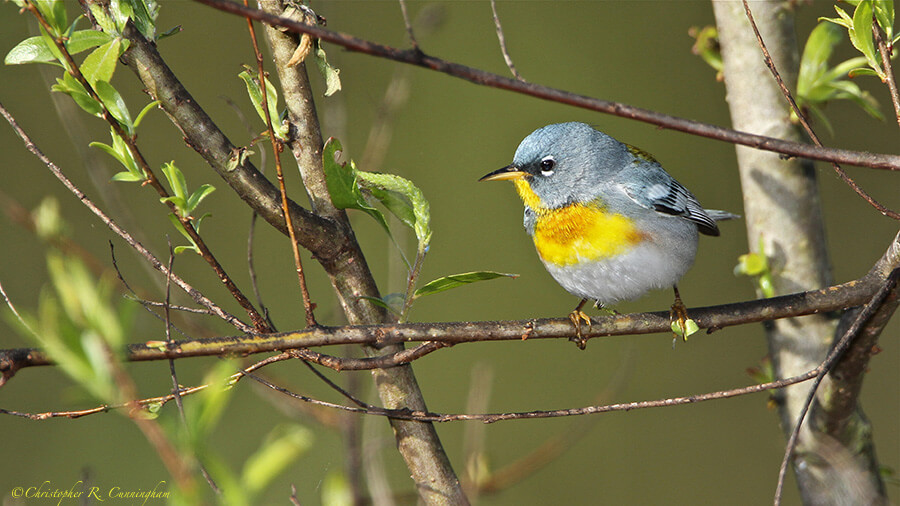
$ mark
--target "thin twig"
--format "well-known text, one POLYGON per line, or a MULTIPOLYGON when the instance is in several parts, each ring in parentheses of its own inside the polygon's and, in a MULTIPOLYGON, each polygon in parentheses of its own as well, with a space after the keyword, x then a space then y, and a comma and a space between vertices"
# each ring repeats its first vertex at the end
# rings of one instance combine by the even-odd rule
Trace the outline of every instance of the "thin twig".
POLYGON ((775 506, 780 506, 788 466, 792 457, 798 441, 801 428, 821 382, 850 346, 864 325, 881 306, 887 297, 896 286, 900 275, 900 267, 893 270, 879 290, 857 315, 853 322, 836 343, 826 358, 814 371, 817 373, 788 440, 779 472, 774 501, 775 506))
POLYGON ((415 51, 420 51, 418 43, 414 33, 410 17, 409 16, 405 0, 399 0, 399 2, 404 22, 406 30, 412 46, 415 51))
MULTIPOLYGON (((764 60, 773 75, 783 94, 809 137, 817 147, 824 147, 822 143, 803 114, 790 91, 785 84, 771 57, 763 40, 753 17, 747 0, 742 0, 745 11, 756 37, 758 43, 764 56, 764 60)), ((861 197, 883 215, 900 221, 900 214, 879 203, 860 187, 836 162, 832 161, 833 169, 843 181, 861 197)))
MULTIPOLYGON (((264 302, 258 285, 257 276, 254 259, 254 244, 256 225, 259 214, 255 209, 251 209, 251 216, 250 223, 248 227, 247 244, 247 261, 248 271, 251 287, 261 312, 272 329, 277 329, 271 319, 268 308, 264 302)), ((252 139, 257 133, 239 106, 229 97, 225 96, 220 96, 232 110, 233 110, 247 130, 252 139)), ((260 150, 260 165, 259 170, 260 174, 265 175, 266 170, 267 154, 267 150, 260 150)))
MULTIPOLYGON (((171 336, 170 302, 171 296, 171 275, 173 268, 175 257, 174 249, 170 239, 167 235, 167 241, 169 253, 165 290, 165 295, 164 310, 166 342, 169 347, 174 343, 171 336)), ((175 363, 174 359, 169 359, 169 368, 173 386, 172 395, 174 398, 181 422, 185 429, 189 430, 188 424, 181 395, 181 388, 177 377, 175 363)), ((221 491, 203 463, 198 461, 198 468, 209 486, 217 494, 221 494, 221 491)))
MULTIPOLYGON (((280 156, 283 147, 280 141, 275 135, 271 116, 266 112, 265 119, 268 135, 272 145, 278 182, 281 195, 283 213, 288 231, 305 313, 307 327, 313 327, 317 325, 314 314, 314 305, 311 301, 304 274, 299 250, 299 246, 291 219, 289 200, 287 196, 280 156)), ((261 90, 261 105, 263 111, 268 111, 268 101, 265 69, 264 71, 263 57, 260 51, 252 19, 248 17, 246 19, 258 70, 259 85, 261 90)), ((248 0, 244 0, 244 5, 248 7, 248 0)))
POLYGON ((508 51, 502 26, 497 12, 495 0, 491 0, 491 5, 493 18, 500 47, 505 63, 515 78, 520 81, 525 82, 525 80, 518 72, 508 51))
MULTIPOLYGON (((0 113, 7 121, 15 132, 23 141, 26 148, 39 159, 68 190, 72 193, 111 230, 118 235, 148 261, 153 268, 167 275, 168 271, 163 263, 145 247, 98 207, 77 187, 65 175, 60 168, 47 158, 20 126, 8 110, 0 102, 0 113)), ((215 315, 243 332, 253 332, 253 328, 222 309, 178 276, 173 274, 171 279, 196 302, 209 310, 215 315)))
POLYGON ((884 68, 885 76, 885 81, 888 87, 895 112, 895 118, 900 126, 900 98, 892 68, 891 55, 893 48, 888 46, 879 27, 877 22, 873 22, 872 27, 874 38, 880 54, 884 68))
MULTIPOLYGON (((191 222, 191 217, 182 215, 172 201, 168 200, 169 194, 157 177, 138 148, 134 137, 127 134, 118 121, 109 111, 91 84, 84 76, 62 40, 56 37, 50 37, 67 63, 67 72, 75 78, 101 107, 101 116, 128 148, 135 161, 146 177, 146 182, 158 193, 159 197, 176 217, 198 248, 200 255, 214 270, 218 278, 226 287, 235 299, 247 313, 257 330, 261 332, 270 332, 265 321, 239 289, 209 249, 191 222)), ((30 0, 25 0, 26 7, 49 34, 54 32, 48 22, 37 8, 30 0)))
MULTIPOLYGON (((160 408, 169 402, 175 400, 176 396, 185 397, 195 394, 211 387, 210 383, 192 387, 180 387, 168 395, 137 400, 114 404, 106 404, 91 408, 81 410, 63 411, 54 411, 39 413, 29 413, 11 410, 0 409, 0 414, 4 414, 26 418, 37 421, 63 417, 73 419, 94 414, 107 412, 118 409, 138 407, 145 408, 149 406, 155 406, 160 408)), ((243 371, 251 372, 273 363, 291 359, 291 355, 285 354, 271 356, 243 369, 243 371)), ((230 388, 245 376, 240 371, 227 378, 223 387, 230 388)), ((0 286, 0 293, 2 293, 2 286, 0 286)))
POLYGON ((245 17, 251 17, 269 25, 283 27, 293 33, 307 33, 322 40, 341 46, 351 51, 405 63, 437 71, 481 85, 519 93, 555 102, 640 121, 691 134, 793 156, 887 170, 900 170, 900 156, 821 147, 737 131, 713 125, 671 116, 625 104, 588 97, 545 86, 523 82, 410 50, 402 50, 315 26, 311 26, 224 0, 194 0, 216 9, 245 17))
POLYGON ((248 372, 249 377, 274 390, 301 401, 345 411, 369 415, 382 416, 394 419, 430 422, 479 421, 486 423, 511 420, 565 417, 652 408, 667 407, 729 398, 783 388, 812 379, 817 375, 817 369, 797 376, 776 381, 732 389, 688 396, 645 401, 554 410, 539 410, 519 412, 469 414, 437 413, 433 412, 415 411, 407 409, 388 409, 372 406, 362 401, 353 400, 362 407, 351 407, 311 398, 273 384, 263 378, 248 372))

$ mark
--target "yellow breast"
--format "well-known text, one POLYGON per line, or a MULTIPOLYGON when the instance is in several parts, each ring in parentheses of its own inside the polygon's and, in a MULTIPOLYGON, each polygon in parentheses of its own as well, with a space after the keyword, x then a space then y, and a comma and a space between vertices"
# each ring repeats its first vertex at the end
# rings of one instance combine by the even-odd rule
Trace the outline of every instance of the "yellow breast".
POLYGON ((642 240, 642 233, 634 227, 632 220, 620 214, 608 212, 605 208, 595 203, 589 205, 575 204, 555 209, 548 209, 540 205, 540 199, 531 189, 527 182, 516 180, 515 186, 524 203, 537 213, 533 239, 538 253, 544 261, 559 266, 569 266, 585 261, 599 260, 615 256, 623 253, 642 240))

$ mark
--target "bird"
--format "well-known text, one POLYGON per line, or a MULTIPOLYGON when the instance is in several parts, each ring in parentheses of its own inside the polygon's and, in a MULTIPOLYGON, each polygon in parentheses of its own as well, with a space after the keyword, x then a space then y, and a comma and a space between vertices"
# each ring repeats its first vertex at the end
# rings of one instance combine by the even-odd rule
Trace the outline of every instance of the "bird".
POLYGON ((523 139, 516 150, 512 163, 481 177, 479 181, 511 180, 525 206, 524 227, 532 238, 540 259, 551 276, 567 291, 582 300, 568 316, 575 328, 573 340, 582 350, 587 345, 581 330, 581 320, 591 325, 591 319, 581 310, 590 299, 598 307, 608 307, 619 302, 637 299, 651 290, 673 288, 676 297, 669 316, 681 327, 683 338, 687 313, 676 284, 693 264, 697 251, 699 234, 719 236, 718 221, 740 218, 729 212, 703 208, 695 196, 667 172, 653 156, 640 149, 621 142, 585 123, 567 122, 542 126, 523 139))

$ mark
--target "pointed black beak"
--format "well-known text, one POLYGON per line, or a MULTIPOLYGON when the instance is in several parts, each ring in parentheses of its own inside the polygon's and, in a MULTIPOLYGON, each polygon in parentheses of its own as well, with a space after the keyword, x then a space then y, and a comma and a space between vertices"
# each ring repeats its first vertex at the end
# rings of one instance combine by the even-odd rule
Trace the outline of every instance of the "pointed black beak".
POLYGON ((479 182, 484 181, 492 181, 511 180, 522 179, 528 174, 522 171, 517 167, 511 164, 487 174, 479 179, 479 182))

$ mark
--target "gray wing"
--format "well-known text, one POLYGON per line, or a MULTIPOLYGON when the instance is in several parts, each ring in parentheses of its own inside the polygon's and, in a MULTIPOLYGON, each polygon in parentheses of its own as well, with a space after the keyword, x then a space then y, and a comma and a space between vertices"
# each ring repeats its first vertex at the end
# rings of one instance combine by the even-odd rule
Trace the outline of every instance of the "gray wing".
POLYGON ((658 166, 648 167, 644 165, 636 171, 630 173, 631 177, 622 178, 631 181, 619 184, 629 198, 645 208, 652 209, 660 213, 683 218, 696 224, 700 232, 707 235, 718 236, 719 232, 715 219, 701 205, 693 194, 658 166))

